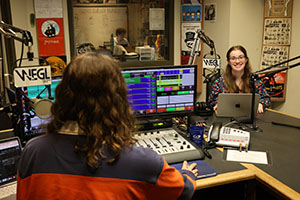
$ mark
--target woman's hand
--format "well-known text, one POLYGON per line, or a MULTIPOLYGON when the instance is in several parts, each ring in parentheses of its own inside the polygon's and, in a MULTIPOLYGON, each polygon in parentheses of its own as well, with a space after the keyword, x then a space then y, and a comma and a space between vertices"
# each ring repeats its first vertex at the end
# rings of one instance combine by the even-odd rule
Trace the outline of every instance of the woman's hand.
POLYGON ((216 113, 217 108, 217 104, 218 105, 217 103, 213 108, 216 113))
POLYGON ((197 165, 197 163, 193 163, 189 165, 187 161, 184 161, 182 165, 182 168, 180 169, 191 171, 197 178, 198 173, 198 169, 194 167, 198 166, 197 165))
POLYGON ((257 113, 260 114, 264 112, 264 109, 262 104, 260 103, 259 102, 258 107, 257 113))

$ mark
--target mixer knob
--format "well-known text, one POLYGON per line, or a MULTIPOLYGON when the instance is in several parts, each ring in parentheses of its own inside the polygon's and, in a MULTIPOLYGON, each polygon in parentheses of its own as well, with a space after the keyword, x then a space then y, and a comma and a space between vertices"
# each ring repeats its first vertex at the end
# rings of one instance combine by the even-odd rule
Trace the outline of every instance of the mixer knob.
POLYGON ((190 148, 190 145, 187 145, 187 148, 190 148))
POLYGON ((180 146, 180 149, 183 149, 183 146, 180 146))
POLYGON ((186 141, 183 141, 184 146, 186 143, 186 141))

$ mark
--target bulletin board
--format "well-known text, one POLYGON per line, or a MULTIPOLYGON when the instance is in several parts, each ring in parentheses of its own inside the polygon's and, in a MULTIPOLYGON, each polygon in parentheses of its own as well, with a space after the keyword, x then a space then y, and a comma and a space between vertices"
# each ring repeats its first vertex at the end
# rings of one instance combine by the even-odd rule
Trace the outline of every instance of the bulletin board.
POLYGON ((115 35, 116 29, 121 27, 126 29, 128 33, 128 6, 97 6, 93 7, 81 6, 74 6, 74 23, 75 41, 76 47, 84 43, 92 43, 96 47, 101 46, 106 42, 110 41, 111 34, 115 35))
MULTIPOLYGON (((263 69, 274 65, 280 63, 289 59, 289 50, 291 43, 292 12, 293 4, 293 0, 265 0, 264 5, 264 15, 263 36, 263 40, 261 56, 261 69, 263 69)), ((271 101, 285 101, 285 97, 287 86, 287 71, 283 71, 274 75, 270 77, 266 77, 262 79, 266 87, 267 91, 271 97, 271 101)), ((280 67, 285 67, 289 64, 286 63, 279 66, 280 67)))

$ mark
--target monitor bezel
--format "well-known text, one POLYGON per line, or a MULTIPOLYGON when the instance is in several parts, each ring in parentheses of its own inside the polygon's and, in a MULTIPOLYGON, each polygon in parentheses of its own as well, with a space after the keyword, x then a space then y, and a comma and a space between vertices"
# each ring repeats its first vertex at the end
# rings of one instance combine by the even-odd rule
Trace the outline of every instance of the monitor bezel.
POLYGON ((193 110, 176 111, 159 113, 151 113, 140 115, 136 115, 136 118, 140 120, 140 119, 144 119, 163 118, 170 118, 183 116, 187 116, 192 114, 195 113, 196 108, 197 92, 197 65, 165 65, 163 66, 152 66, 134 67, 126 67, 121 69, 122 73, 124 71, 129 71, 146 70, 150 70, 155 69, 159 70, 166 69, 173 69, 178 68, 183 69, 190 68, 194 68, 194 86, 195 86, 194 90, 193 109, 193 110))

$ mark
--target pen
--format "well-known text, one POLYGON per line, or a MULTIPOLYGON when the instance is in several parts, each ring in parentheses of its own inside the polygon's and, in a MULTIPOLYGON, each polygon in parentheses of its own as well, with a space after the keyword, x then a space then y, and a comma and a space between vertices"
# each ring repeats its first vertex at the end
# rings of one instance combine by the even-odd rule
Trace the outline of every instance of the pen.
POLYGON ((240 153, 242 150, 242 143, 240 143, 239 148, 240 153))
POLYGON ((248 144, 246 144, 246 146, 245 151, 248 152, 248 144))

